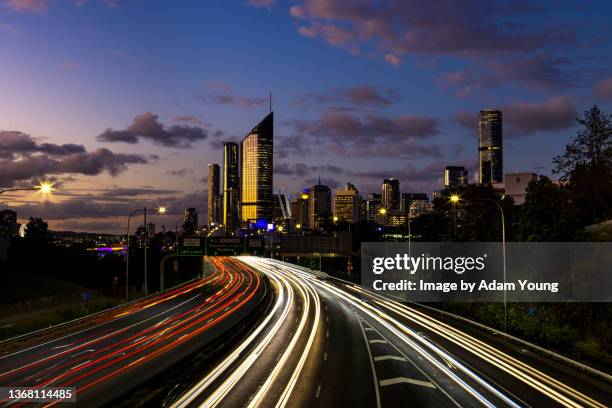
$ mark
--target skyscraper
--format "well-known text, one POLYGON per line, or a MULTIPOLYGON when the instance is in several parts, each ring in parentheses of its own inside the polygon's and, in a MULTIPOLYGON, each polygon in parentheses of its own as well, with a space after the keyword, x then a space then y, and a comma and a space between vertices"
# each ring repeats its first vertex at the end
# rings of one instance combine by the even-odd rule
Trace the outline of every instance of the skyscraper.
POLYGON ((306 192, 302 193, 296 198, 291 202, 291 224, 294 226, 300 225, 300 228, 305 228, 309 227, 309 196, 306 192))
POLYGON ((444 184, 445 188, 451 188, 455 187, 464 186, 468 184, 468 173, 464 166, 446 166, 444 173, 444 184))
POLYGON ((226 230, 231 231, 235 230, 238 226, 239 203, 240 197, 238 150, 238 144, 231 142, 225 142, 224 147, 223 178, 223 224, 226 230))
POLYGON ((388 210, 400 210, 400 185, 399 180, 394 178, 384 179, 382 186, 382 206, 388 210))
POLYGON ((479 184, 490 184, 503 182, 503 135, 502 112, 497 109, 488 109, 479 111, 478 122, 478 151, 479 173, 479 184))
POLYGON ((358 191, 353 184, 347 183, 346 188, 342 190, 337 191, 334 200, 334 217, 338 219, 338 221, 344 221, 355 224, 361 221, 361 198, 358 191))
POLYGON ((259 221, 272 222, 273 204, 273 112, 270 112, 263 120, 252 129, 242 141, 240 150, 241 158, 240 162, 241 170, 241 213, 240 218, 241 222, 259 221))
POLYGON ((208 167, 208 223, 209 227, 216 224, 219 224, 221 220, 219 220, 218 216, 220 212, 218 206, 219 202, 220 190, 220 166, 217 164, 209 164, 208 167))
POLYGON ((331 218, 332 208, 331 190, 326 185, 322 185, 320 179, 317 185, 313 186, 309 189, 309 225, 311 229, 316 230, 321 228, 323 224, 331 218))

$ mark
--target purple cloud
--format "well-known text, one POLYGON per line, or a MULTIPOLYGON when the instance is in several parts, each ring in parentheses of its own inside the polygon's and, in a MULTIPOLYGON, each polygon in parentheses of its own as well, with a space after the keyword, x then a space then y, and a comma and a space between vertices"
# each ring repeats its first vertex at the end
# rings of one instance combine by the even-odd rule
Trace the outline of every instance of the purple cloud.
POLYGON ((312 93, 306 94, 298 101, 300 105, 308 105, 313 104, 318 105, 333 102, 339 102, 348 103, 356 106, 375 107, 384 107, 395 103, 400 100, 399 92, 391 88, 385 87, 377 87, 373 85, 365 84, 344 88, 339 88, 333 89, 326 93, 312 93))
POLYGON ((148 140, 165 147, 178 148, 190 148, 196 142, 204 140, 208 138, 208 132, 201 127, 181 125, 175 125, 166 127, 158 121, 158 115, 146 111, 144 114, 136 116, 130 126, 123 130, 116 130, 109 128, 96 137, 97 140, 110 143, 119 142, 134 144, 138 143, 141 139, 148 140))

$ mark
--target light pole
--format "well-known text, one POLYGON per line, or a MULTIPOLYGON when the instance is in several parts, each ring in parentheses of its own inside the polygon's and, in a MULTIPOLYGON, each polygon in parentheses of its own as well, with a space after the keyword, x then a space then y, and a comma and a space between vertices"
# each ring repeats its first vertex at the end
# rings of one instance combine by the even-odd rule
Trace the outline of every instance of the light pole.
POLYGON ((460 200, 460 197, 455 194, 450 196, 450 200, 453 206, 453 239, 457 238, 456 237, 456 206, 460 200))
POLYGON ((504 333, 507 334, 507 302, 506 279, 506 245, 505 220, 505 216, 503 208, 499 202, 495 200, 486 198, 479 198, 475 200, 481 201, 485 201, 494 203, 499 211, 501 216, 502 236, 502 250, 503 272, 504 290, 503 294, 504 298, 503 302, 504 304, 504 333))
MULTIPOLYGON (((503 278, 504 288, 503 293, 504 315, 504 333, 507 334, 507 296, 506 283, 507 279, 506 270, 506 244, 505 221, 505 216, 503 208, 499 202, 495 200, 487 198, 475 198, 474 201, 481 201, 492 202, 496 206, 499 211, 501 216, 502 238, 502 252, 503 274, 503 278)), ((460 198, 456 194, 450 197, 451 202, 455 205, 459 202, 460 198)))
MULTIPOLYGON (((144 212, 144 292, 146 296, 148 293, 148 278, 147 274, 148 270, 147 260, 148 238, 147 215, 147 208, 145 207, 142 209, 138 209, 131 212, 128 217, 127 230, 127 245, 126 268, 126 303, 129 299, 129 275, 130 241, 130 223, 131 217, 135 214, 139 212, 144 212)), ((167 208, 162 206, 157 209, 157 213, 162 215, 167 213, 167 208)))
POLYGON ((25 191, 39 190, 42 194, 48 194, 52 193, 55 189, 51 183, 47 182, 41 182, 38 186, 34 186, 25 188, 13 188, 0 190, 0 194, 7 193, 5 192, 25 191))

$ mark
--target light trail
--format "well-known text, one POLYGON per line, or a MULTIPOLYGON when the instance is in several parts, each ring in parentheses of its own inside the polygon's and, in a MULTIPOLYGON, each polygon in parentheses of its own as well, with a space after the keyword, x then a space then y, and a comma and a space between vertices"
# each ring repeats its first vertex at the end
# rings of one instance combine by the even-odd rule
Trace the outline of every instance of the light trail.
MULTIPOLYGON (((420 355, 441 371, 468 393, 484 405, 488 407, 495 407, 495 405, 456 374, 449 369, 446 365, 441 363, 430 354, 394 326, 403 326, 402 324, 389 316, 382 313, 360 299, 336 288, 328 283, 317 280, 313 275, 283 263, 267 260, 262 261, 280 266, 337 297, 346 301, 354 306, 386 328, 402 341, 416 351, 420 355)), ((509 405, 517 408, 521 406, 519 405, 455 359, 432 343, 422 338, 415 333, 415 337, 438 355, 442 356, 446 361, 450 361, 460 370, 497 397, 509 405)), ((252 261, 250 258, 244 261, 250 264, 252 261)))
MULTIPOLYGON (((583 407, 604 408, 605 405, 531 366, 499 350, 488 344, 453 327, 401 303, 364 289, 357 285, 345 283, 346 287, 365 296, 375 299, 374 303, 381 308, 397 314, 438 334, 489 363, 564 406, 574 408, 583 407)), ((323 287, 341 297, 350 297, 353 302, 360 302, 364 308, 368 308, 381 317, 390 322, 397 328, 431 349, 433 344, 397 320, 370 305, 351 295, 347 292, 327 283, 318 282, 312 275, 300 269, 292 267, 283 263, 285 267, 323 287)), ((440 350, 434 351, 461 369, 462 365, 453 358, 440 350)), ((473 373, 465 372, 475 379, 473 373)))

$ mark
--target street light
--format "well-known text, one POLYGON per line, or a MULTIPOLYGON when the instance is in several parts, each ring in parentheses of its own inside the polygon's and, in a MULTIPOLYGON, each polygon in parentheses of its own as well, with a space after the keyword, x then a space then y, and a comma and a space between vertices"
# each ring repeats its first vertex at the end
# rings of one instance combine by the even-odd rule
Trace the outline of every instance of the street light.
MULTIPOLYGON (((507 334, 507 299, 506 282, 507 278, 506 271, 506 249, 505 216, 503 208, 499 202, 495 200, 487 198, 474 198, 473 201, 481 201, 492 202, 496 206, 500 213, 501 218, 502 234, 502 256, 503 268, 504 296, 503 300, 504 308, 504 333, 507 334)), ((454 205, 458 203, 460 199, 458 195, 451 195, 450 200, 454 205)))
POLYGON ((55 190, 52 183, 48 182, 41 182, 39 185, 30 187, 23 188, 12 188, 8 189, 0 190, 0 194, 7 193, 5 192, 24 191, 28 191, 37 190, 41 192, 43 195, 50 194, 55 190))
POLYGON ((504 292, 504 333, 507 334, 507 303, 506 280, 506 245, 505 220, 505 216, 503 208, 499 202, 495 200, 486 198, 478 198, 474 200, 481 201, 493 202, 499 211, 501 216, 502 236, 502 250, 503 270, 504 292))
MULTIPOLYGON (((148 269, 147 260, 148 239, 147 216, 147 208, 145 207, 142 209, 138 209, 131 212, 128 217, 127 230, 127 244, 126 267, 126 302, 129 301, 129 270, 130 248, 130 223, 131 217, 135 214, 139 212, 144 212, 144 229, 145 233, 144 246, 144 292, 146 296, 148 293, 148 280, 147 273, 148 269)), ((168 211, 166 207, 161 206, 155 211, 159 214, 164 214, 168 211)))
POLYGON ((453 240, 456 236, 456 206, 459 202, 460 201, 460 197, 458 195, 454 194, 450 196, 450 202, 452 203, 453 207, 453 240))

